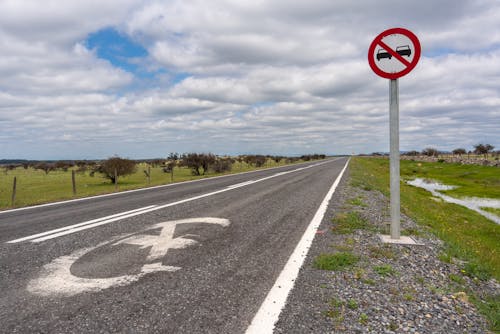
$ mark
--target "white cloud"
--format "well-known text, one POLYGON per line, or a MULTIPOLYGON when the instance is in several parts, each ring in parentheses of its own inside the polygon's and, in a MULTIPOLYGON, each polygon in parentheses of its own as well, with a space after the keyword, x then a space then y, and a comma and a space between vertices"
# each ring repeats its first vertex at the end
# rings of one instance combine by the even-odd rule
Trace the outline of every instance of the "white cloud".
POLYGON ((422 41, 423 57, 413 72, 400 80, 401 149, 421 149, 427 146, 451 149, 461 146, 468 147, 480 141, 500 146, 497 127, 500 119, 500 33, 497 28, 500 20, 500 4, 495 1, 421 1, 417 2, 385 1, 221 1, 93 1, 2 1, 0 8, 0 126, 10 130, 0 135, 0 148, 5 157, 56 158, 102 157, 114 154, 143 157, 164 155, 171 151, 212 151, 218 153, 264 153, 287 154, 313 152, 339 153, 388 151, 388 83, 368 69, 366 52, 372 39, 383 30, 395 26, 404 26, 414 31, 422 41), (139 78, 113 65, 85 47, 84 40, 88 35, 106 27, 113 27, 129 35, 148 50, 150 56, 136 63, 149 69, 164 69, 158 80, 139 78), (182 73, 185 79, 176 79, 182 73))

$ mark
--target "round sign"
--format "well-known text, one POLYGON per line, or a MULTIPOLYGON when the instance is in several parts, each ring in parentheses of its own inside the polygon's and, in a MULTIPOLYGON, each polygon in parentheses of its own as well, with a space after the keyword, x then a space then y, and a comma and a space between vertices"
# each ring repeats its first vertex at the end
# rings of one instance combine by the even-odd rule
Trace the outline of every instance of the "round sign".
POLYGON ((392 79, 396 79, 409 73, 416 65, 420 57, 421 51, 420 43, 415 34, 408 30, 403 28, 393 28, 385 31, 380 34, 374 39, 369 48, 368 55, 368 61, 370 66, 375 73, 383 78, 392 79))

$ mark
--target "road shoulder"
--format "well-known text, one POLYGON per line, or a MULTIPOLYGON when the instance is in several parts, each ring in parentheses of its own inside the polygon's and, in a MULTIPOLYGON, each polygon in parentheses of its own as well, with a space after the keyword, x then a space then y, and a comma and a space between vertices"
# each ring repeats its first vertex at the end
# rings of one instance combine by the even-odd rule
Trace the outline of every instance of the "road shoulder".
POLYGON ((406 333, 486 333, 487 323, 470 301, 466 288, 493 294, 500 290, 497 281, 477 282, 461 274, 459 266, 439 260, 443 243, 406 217, 402 216, 402 228, 414 235, 421 246, 383 245, 376 234, 386 229, 384 222, 389 221, 388 199, 377 191, 352 187, 349 182, 349 175, 347 171, 333 197, 294 287, 275 327, 274 333, 406 333), (323 270, 315 268, 322 263, 314 262, 322 254, 341 254, 352 254, 357 262, 343 269, 323 270), (340 222, 357 221, 357 228, 351 230, 340 222), (332 223, 332 217, 336 217, 336 224, 332 223))

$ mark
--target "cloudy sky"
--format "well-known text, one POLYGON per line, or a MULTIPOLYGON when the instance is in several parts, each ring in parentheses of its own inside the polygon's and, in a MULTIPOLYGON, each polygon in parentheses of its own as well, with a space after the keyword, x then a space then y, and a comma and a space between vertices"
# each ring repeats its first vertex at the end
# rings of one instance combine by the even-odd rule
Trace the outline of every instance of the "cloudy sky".
POLYGON ((218 154, 240 154, 251 153, 291 155, 316 152, 331 154, 388 151, 388 106, 389 82, 371 72, 367 59, 368 48, 374 37, 388 28, 403 27, 415 32, 422 44, 422 56, 416 68, 400 80, 401 150, 419 150, 431 146, 446 150, 462 147, 468 149, 480 142, 500 147, 500 2, 496 0, 472 1, 444 0, 440 1, 262 0, 204 0, 156 1, 122 0, 0 0, 0 158, 61 159, 105 158, 114 155, 136 158, 162 157, 171 152, 212 152, 218 154))

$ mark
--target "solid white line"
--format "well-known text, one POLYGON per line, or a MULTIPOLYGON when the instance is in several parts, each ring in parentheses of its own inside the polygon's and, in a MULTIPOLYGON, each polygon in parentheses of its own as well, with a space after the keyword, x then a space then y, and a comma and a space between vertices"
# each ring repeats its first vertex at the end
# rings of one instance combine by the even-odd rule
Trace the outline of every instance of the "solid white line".
POLYGON ((141 208, 115 214, 109 216, 103 217, 80 223, 44 232, 21 238, 9 241, 6 243, 18 243, 24 241, 33 239, 55 233, 76 228, 82 226, 109 219, 116 217, 121 217, 131 213, 142 211, 157 206, 156 205, 149 206, 141 208))
MULTIPOLYGON (((7 210, 0 211, 0 215, 7 213, 9 213, 39 208, 53 206, 76 202, 89 200, 94 199, 122 195, 137 192, 151 190, 168 187, 184 184, 204 181, 228 177, 232 176, 241 175, 282 168, 293 166, 298 166, 304 164, 311 163, 309 162, 304 162, 295 164, 273 167, 250 171, 210 177, 194 180, 184 181, 162 185, 130 190, 113 193, 92 196, 74 199, 55 202, 25 207, 7 210)), ((339 159, 338 157, 334 159, 330 159, 327 161, 334 161, 339 159)))
POLYGON ((233 188, 241 186, 249 185, 255 182, 254 180, 249 180, 251 181, 248 181, 232 185, 226 187, 226 188, 230 189, 228 188, 233 188))
POLYGON ((327 210, 328 204, 340 181, 349 163, 349 159, 324 198, 313 218, 279 276, 246 331, 246 334, 272 334, 276 323, 282 310, 284 307, 289 293, 293 287, 301 267, 306 257, 317 230, 319 227, 327 210))
POLYGON ((173 206, 225 192, 231 190, 247 186, 255 183, 264 181, 269 179, 303 170, 316 166, 335 161, 336 160, 330 160, 312 165, 274 174, 260 179, 254 180, 250 183, 246 182, 235 184, 226 188, 212 192, 181 200, 163 205, 154 205, 109 216, 92 220, 37 234, 6 242, 9 243, 16 243, 28 240, 32 242, 40 242, 56 238, 62 236, 74 233, 124 219, 154 211, 173 206))

